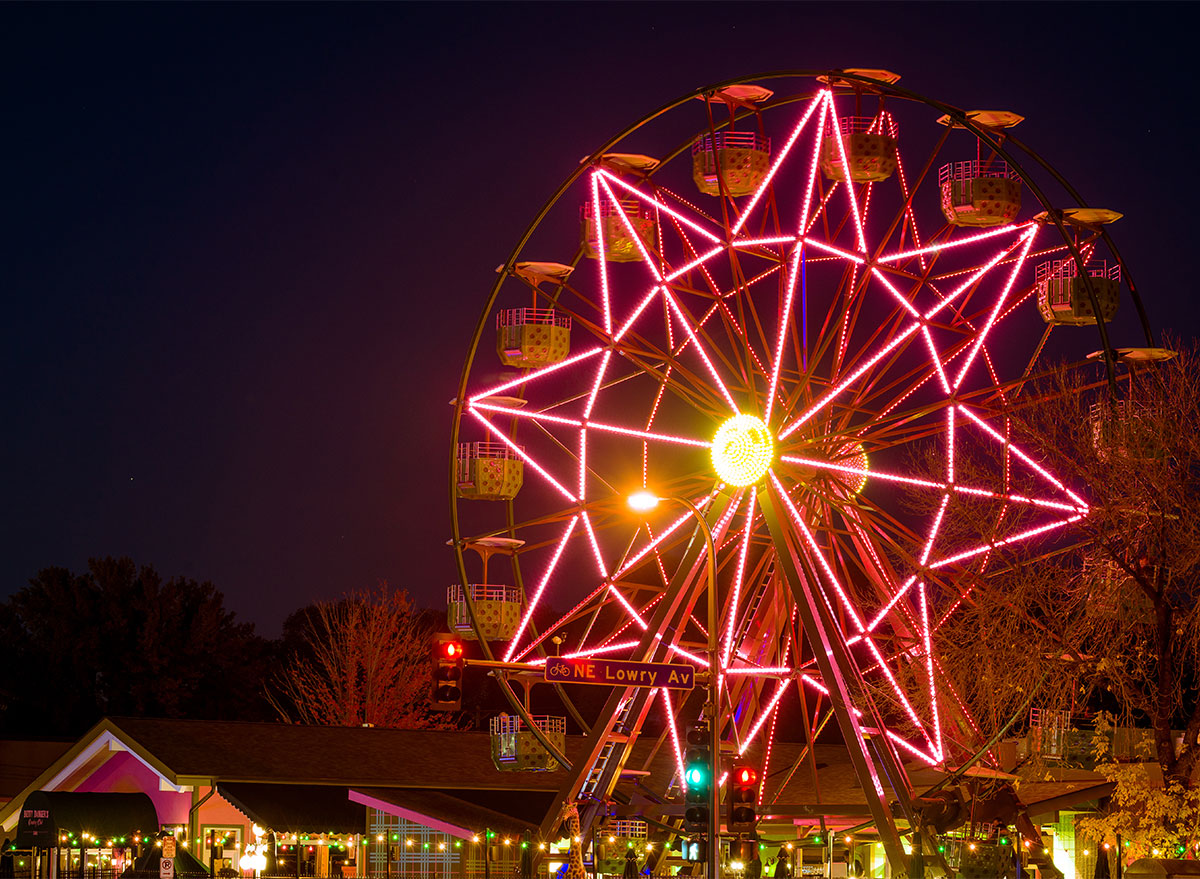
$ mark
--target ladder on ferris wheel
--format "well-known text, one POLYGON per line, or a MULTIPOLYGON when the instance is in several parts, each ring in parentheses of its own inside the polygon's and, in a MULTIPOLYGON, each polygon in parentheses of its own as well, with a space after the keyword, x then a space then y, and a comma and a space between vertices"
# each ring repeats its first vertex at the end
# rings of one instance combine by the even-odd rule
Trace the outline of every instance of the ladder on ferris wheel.
POLYGON ((605 775, 610 759, 618 752, 618 748, 629 741, 627 724, 635 699, 629 697, 622 704, 616 721, 613 725, 612 730, 588 772, 579 794, 579 799, 592 799, 602 797, 609 792, 597 790, 605 775))
POLYGON ((741 631, 739 631, 736 643, 740 642, 746 631, 757 617, 764 599, 768 593, 770 584, 775 572, 775 563, 772 558, 768 563, 754 590, 750 593, 747 601, 746 610, 742 615, 741 631))

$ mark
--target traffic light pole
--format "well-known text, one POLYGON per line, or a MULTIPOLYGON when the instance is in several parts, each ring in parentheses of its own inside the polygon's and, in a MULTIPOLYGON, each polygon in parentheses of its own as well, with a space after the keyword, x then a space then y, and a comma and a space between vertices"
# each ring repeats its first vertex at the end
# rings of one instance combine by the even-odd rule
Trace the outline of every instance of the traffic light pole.
POLYGON ((709 814, 706 860, 708 879, 719 879, 720 852, 719 847, 720 817, 719 813, 720 793, 719 783, 721 726, 719 716, 719 684, 718 605, 716 561, 716 550, 709 523, 697 506, 688 499, 681 497, 672 497, 671 499, 685 506, 697 520, 706 543, 707 575, 708 582, 707 599, 709 668, 706 709, 709 722, 710 777, 708 810, 709 814))

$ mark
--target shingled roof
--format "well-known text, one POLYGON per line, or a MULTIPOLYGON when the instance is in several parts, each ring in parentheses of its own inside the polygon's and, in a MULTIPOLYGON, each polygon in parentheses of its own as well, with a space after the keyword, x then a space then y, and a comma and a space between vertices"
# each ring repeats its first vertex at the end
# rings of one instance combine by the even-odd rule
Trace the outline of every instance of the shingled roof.
MULTIPOLYGON (((177 783, 224 781, 383 787, 493 789, 512 788, 515 773, 498 773, 490 758, 490 737, 487 733, 444 730, 403 730, 378 728, 302 726, 285 724, 140 718, 111 718, 101 723, 121 738, 136 743, 145 754, 154 756, 164 776, 177 783)), ((567 779, 562 769, 552 772, 519 772, 522 789, 557 790, 567 779)), ((569 741, 568 758, 582 750, 582 740, 569 741)))

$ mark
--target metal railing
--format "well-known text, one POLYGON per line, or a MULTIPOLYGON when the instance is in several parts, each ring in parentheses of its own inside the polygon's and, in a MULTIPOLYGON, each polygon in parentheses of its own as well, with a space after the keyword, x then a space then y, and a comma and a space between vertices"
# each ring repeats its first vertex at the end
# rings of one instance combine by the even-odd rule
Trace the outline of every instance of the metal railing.
MULTIPOLYGON (((879 117, 847 116, 838 118, 838 129, 843 136, 858 133, 878 134, 883 135, 888 133, 883 130, 884 120, 879 117)), ((828 120, 825 126, 825 137, 832 136, 832 124, 828 120)))
MULTIPOLYGON (((621 200, 619 205, 608 200, 601 200, 599 212, 600 217, 615 217, 623 213, 632 219, 654 219, 649 205, 637 199, 621 200)), ((596 215, 590 200, 581 205, 581 217, 586 220, 594 219, 596 215)))
MULTIPOLYGON (((1072 259, 1050 261, 1039 264, 1036 269, 1035 280, 1041 282, 1056 279, 1072 278, 1079 277, 1077 263, 1072 259)), ((1116 263, 1109 264, 1106 260, 1089 260, 1085 265, 1086 274, 1091 277, 1119 281, 1121 277, 1121 266, 1116 263)))
POLYGON ((692 153, 693 157, 700 153, 726 149, 745 149, 766 152, 770 152, 770 138, 753 132, 722 131, 714 134, 706 134, 699 137, 692 145, 692 153))
POLYGON ((555 309, 541 309, 529 307, 523 307, 503 310, 497 314, 497 329, 535 324, 540 325, 551 325, 571 329, 571 317, 557 313, 555 309))
POLYGON ((1008 166, 1005 162, 997 160, 986 161, 976 160, 949 163, 939 168, 939 184, 943 185, 952 181, 957 181, 984 178, 1018 179, 1019 175, 1008 166))

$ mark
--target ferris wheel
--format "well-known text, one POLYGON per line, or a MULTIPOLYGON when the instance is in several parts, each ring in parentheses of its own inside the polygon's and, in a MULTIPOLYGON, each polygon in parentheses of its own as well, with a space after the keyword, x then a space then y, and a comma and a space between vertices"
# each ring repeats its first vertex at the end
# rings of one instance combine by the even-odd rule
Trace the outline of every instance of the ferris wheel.
MULTIPOLYGON (((490 660, 537 669, 549 656, 685 664, 710 681, 717 704, 704 709, 726 754, 756 749, 769 764, 772 739, 801 732, 778 728, 780 700, 801 700, 806 737, 834 718, 866 790, 906 760, 945 766, 977 744, 977 732, 937 656, 936 638, 975 583, 1007 557, 1060 533, 1089 512, 1084 491, 1058 480, 1053 463, 1030 453, 1008 415, 1031 400, 1030 383, 1062 359, 1082 361, 1099 347, 1111 369, 1115 349, 1105 330, 1122 296, 1141 306, 1105 227, 1121 215, 1083 204, 1073 189, 1013 135, 1021 116, 1007 111, 965 111, 907 92, 887 70, 848 70, 765 76, 701 89, 637 122, 586 160, 541 211, 504 264, 472 338, 455 405, 451 475, 453 538, 461 581, 450 588, 450 624, 480 641, 490 660), (649 512, 631 511, 627 498, 642 491, 665 500, 649 512), (863 746, 865 727, 881 732, 884 745, 863 746)), ((685 694, 668 688, 616 687, 563 796, 570 801, 609 796, 642 724, 656 713, 682 776, 685 694)), ((561 756, 561 728, 529 714, 513 705, 550 754, 561 756)))

